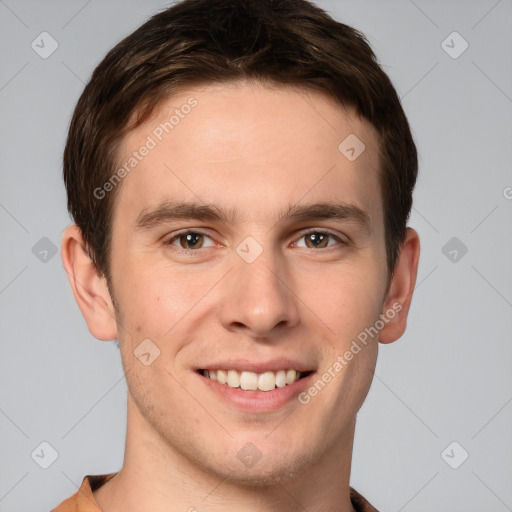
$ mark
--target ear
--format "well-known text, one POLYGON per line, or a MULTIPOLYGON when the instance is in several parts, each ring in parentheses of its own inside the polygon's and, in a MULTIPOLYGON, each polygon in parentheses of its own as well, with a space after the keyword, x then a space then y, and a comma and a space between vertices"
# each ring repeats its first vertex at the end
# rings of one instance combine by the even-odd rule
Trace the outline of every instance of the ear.
POLYGON ((388 290, 384 304, 382 313, 385 323, 379 334, 379 341, 382 343, 390 343, 400 338, 405 331, 407 323, 407 318, 416 281, 420 250, 420 243, 418 234, 413 228, 407 228, 406 238, 402 246, 388 290))
POLYGON ((88 326, 90 333, 96 338, 103 341, 111 341, 118 337, 115 312, 105 278, 99 274, 87 252, 80 229, 74 224, 64 230, 61 249, 61 257, 76 301, 88 326))

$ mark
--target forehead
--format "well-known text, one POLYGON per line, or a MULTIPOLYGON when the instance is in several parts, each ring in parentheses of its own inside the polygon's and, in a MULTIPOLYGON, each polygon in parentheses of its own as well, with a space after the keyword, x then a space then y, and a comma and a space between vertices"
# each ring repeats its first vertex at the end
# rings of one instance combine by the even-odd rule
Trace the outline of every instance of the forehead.
POLYGON ((146 121, 128 134, 123 140, 118 153, 119 164, 127 169, 119 190, 116 203, 137 215, 143 210, 170 200, 193 200, 216 204, 240 213, 242 219, 263 219, 275 210, 282 210, 296 202, 339 201, 355 204, 375 218, 382 214, 378 171, 378 143, 371 125, 358 117, 352 109, 342 107, 324 94, 283 86, 267 86, 257 83, 238 83, 212 84, 183 91, 164 100, 146 121))

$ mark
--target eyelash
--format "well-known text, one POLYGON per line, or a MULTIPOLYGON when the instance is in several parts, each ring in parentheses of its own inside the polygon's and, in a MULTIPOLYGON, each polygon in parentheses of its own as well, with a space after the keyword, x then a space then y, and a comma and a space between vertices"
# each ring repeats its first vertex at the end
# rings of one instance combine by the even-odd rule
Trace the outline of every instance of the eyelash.
MULTIPOLYGON (((165 245, 173 246, 177 251, 187 253, 192 253, 197 252, 201 249, 205 249, 208 247, 202 247, 198 249, 188 249, 181 247, 175 246, 173 242, 183 236, 190 234, 197 234, 205 236, 212 239, 208 234, 202 231, 198 230, 193 230, 189 229, 177 233, 172 236, 165 241, 165 245)), ((340 243, 340 244, 345 246, 349 245, 349 242, 332 233, 329 231, 317 229, 312 229, 302 233, 298 240, 300 240, 309 235, 313 234, 317 234, 326 235, 340 243)), ((315 250, 319 250, 332 248, 334 246, 328 246, 323 248, 317 249, 305 247, 306 249, 315 250)))

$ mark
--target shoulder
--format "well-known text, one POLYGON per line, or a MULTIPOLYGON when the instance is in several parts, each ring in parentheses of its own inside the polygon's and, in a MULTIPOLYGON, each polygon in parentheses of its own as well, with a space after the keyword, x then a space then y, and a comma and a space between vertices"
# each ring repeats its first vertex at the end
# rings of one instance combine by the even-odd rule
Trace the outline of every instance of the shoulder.
POLYGON ((364 497, 351 487, 350 490, 350 496, 352 504, 357 512, 380 512, 376 508, 371 505, 364 497))
POLYGON ((93 475, 87 475, 83 478, 82 483, 78 491, 73 495, 61 503, 50 512, 101 512, 93 496, 92 492, 100 487, 118 473, 109 473, 111 474, 93 475))

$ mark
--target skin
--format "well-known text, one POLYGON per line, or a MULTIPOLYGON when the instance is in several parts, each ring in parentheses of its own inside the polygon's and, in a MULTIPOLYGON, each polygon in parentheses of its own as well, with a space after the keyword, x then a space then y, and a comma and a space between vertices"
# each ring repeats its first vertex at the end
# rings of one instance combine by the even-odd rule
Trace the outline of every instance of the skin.
POLYGON ((370 388, 380 342, 389 343, 403 335, 416 278, 420 248, 418 234, 409 227, 390 285, 386 261, 382 200, 378 179, 378 143, 373 127, 319 92, 305 92, 286 86, 273 87, 245 81, 191 89, 170 98, 155 111, 152 118, 126 136, 118 154, 122 163, 142 145, 155 127, 193 96, 199 104, 118 185, 112 232, 111 270, 113 298, 87 256, 79 229, 73 225, 63 234, 62 257, 78 304, 93 336, 104 341, 118 338, 128 387, 128 414, 125 459, 120 473, 93 494, 103 512, 150 510, 154 512, 238 510, 249 511, 353 511, 349 496, 349 480, 356 415, 370 388), (309 403, 303 405, 295 398, 272 412, 244 412, 207 388, 194 369, 205 362, 235 358, 260 361, 282 356, 297 359, 314 367, 313 383, 342 355, 361 332, 376 322, 395 303, 402 308, 309 403), (228 223, 183 219, 163 222, 149 229, 135 229, 139 215, 170 199, 214 204, 237 213, 228 223), (369 231, 350 220, 297 221, 275 216, 290 205, 327 202, 355 204, 369 215, 369 231), (354 161, 349 161, 337 147, 350 134, 356 134, 367 149, 354 161), (146 367, 133 353, 143 339, 150 339, 161 351, 159 357, 146 367), (236 251, 237 246, 249 235, 264 249, 254 262, 248 264, 236 251), (249 468, 236 455, 247 442, 255 446, 262 458, 249 468), (186 228, 206 235, 190 248, 182 238, 168 239, 186 228), (310 229, 335 235, 316 248, 303 231, 310 229))

